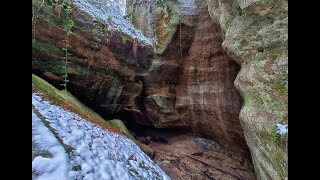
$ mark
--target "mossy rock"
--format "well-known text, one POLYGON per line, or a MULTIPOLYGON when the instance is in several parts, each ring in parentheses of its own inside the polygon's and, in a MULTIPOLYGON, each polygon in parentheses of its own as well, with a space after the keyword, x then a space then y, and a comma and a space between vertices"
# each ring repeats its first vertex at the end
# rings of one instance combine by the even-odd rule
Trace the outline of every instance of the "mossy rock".
POLYGON ((50 84, 36 75, 32 74, 32 86, 33 90, 37 90, 42 92, 49 96, 58 102, 58 105, 62 106, 66 104, 67 103, 72 105, 77 108, 78 111, 83 113, 89 115, 90 119, 107 126, 108 127, 114 128, 124 135, 131 139, 135 139, 128 132, 126 133, 125 129, 126 129, 124 125, 123 126, 119 123, 111 123, 105 120, 98 114, 89 108, 87 107, 78 100, 70 93, 67 91, 63 90, 59 90, 54 87, 50 84))
POLYGON ((44 80, 37 76, 33 74, 32 75, 32 90, 35 91, 39 91, 51 97, 52 98, 57 102, 59 106, 63 106, 67 103, 72 105, 77 108, 77 110, 81 113, 89 115, 90 119, 95 121, 100 124, 116 129, 119 133, 125 136, 130 139, 140 147, 145 153, 149 155, 151 150, 145 147, 139 142, 135 140, 121 120, 117 119, 108 121, 104 120, 101 116, 86 106, 82 103, 70 93, 67 91, 63 90, 59 90, 44 80))
POLYGON ((152 158, 154 154, 153 150, 148 146, 139 142, 140 141, 135 140, 135 138, 131 135, 126 127, 122 121, 118 119, 112 119, 114 120, 109 120, 108 122, 121 133, 123 134, 137 144, 143 152, 147 154, 150 158, 152 158))
POLYGON ((158 45, 155 47, 154 52, 156 54, 162 54, 165 50, 172 39, 174 34, 176 31, 179 24, 179 16, 177 12, 168 5, 167 4, 163 4, 163 6, 159 7, 158 7, 154 10, 155 16, 155 20, 156 28, 155 30, 158 41, 158 45))
POLYGON ((115 128, 120 132, 126 136, 133 141, 136 142, 136 141, 132 135, 131 135, 126 127, 121 120, 117 119, 113 119, 115 120, 109 120, 108 122, 115 128))

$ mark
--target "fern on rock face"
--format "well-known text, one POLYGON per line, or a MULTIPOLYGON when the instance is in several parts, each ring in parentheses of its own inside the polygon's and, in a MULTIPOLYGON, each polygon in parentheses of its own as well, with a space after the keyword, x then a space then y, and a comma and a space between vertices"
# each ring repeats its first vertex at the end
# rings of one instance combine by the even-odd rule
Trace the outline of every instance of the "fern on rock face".
POLYGON ((72 13, 72 9, 71 6, 67 5, 66 9, 65 7, 66 16, 66 20, 64 26, 64 31, 66 32, 66 36, 64 40, 63 41, 65 44, 65 48, 63 48, 64 54, 66 56, 62 57, 65 59, 64 64, 62 67, 64 70, 64 74, 62 75, 63 79, 63 84, 60 85, 64 86, 64 89, 67 90, 67 83, 69 82, 68 77, 67 69, 70 62, 68 61, 68 57, 72 55, 68 51, 71 47, 69 44, 69 36, 75 35, 74 34, 72 31, 73 25, 74 27, 74 22, 71 18, 72 13))

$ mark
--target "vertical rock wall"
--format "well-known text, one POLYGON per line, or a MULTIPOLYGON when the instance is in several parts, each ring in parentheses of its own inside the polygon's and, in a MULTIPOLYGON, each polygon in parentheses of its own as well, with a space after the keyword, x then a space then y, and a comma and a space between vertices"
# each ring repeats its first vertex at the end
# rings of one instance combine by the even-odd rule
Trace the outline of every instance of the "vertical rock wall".
POLYGON ((259 179, 287 179, 288 166, 287 151, 287 135, 279 135, 277 132, 276 124, 288 124, 288 114, 287 110, 288 106, 288 58, 287 54, 288 48, 288 1, 286 0, 208 0, 209 7, 209 11, 214 22, 218 22, 223 30, 225 39, 222 44, 225 51, 231 57, 241 65, 241 69, 235 81, 235 85, 244 99, 244 105, 241 110, 240 115, 241 124, 252 155, 256 173, 259 179))

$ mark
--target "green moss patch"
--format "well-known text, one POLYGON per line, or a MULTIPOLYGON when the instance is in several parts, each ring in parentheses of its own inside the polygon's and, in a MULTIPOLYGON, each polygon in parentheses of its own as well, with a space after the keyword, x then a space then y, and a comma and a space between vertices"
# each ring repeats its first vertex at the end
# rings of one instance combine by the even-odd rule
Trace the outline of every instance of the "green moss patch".
POLYGON ((136 142, 136 141, 132 135, 131 135, 126 127, 121 120, 116 119, 108 121, 112 126, 113 127, 115 128, 120 132, 126 136, 133 141, 136 142))
POLYGON ((282 80, 275 84, 275 89, 279 94, 279 95, 283 96, 287 96, 288 94, 288 78, 286 77, 282 79, 282 80))
POLYGON ((62 106, 70 105, 76 108, 76 111, 81 115, 86 115, 86 117, 98 124, 99 124, 105 127, 109 127, 114 129, 119 133, 124 135, 132 140, 134 140, 134 139, 121 121, 116 123, 114 122, 111 123, 105 120, 99 115, 89 108, 84 105, 79 101, 70 93, 68 91, 62 90, 61 91, 57 89, 44 80, 37 76, 33 74, 32 75, 32 85, 33 91, 39 91, 43 93, 53 99, 57 104, 58 105, 64 107, 62 106))
POLYGON ((101 116, 89 108, 87 107, 78 100, 70 93, 67 91, 63 90, 59 90, 54 87, 50 84, 36 75, 32 74, 32 91, 35 92, 41 92, 45 94, 45 95, 49 97, 58 105, 62 107, 66 107, 66 106, 70 105, 75 108, 76 108, 76 113, 88 120, 92 122, 108 129, 112 131, 116 131, 116 132, 125 136, 130 139, 137 144, 140 148, 140 149, 146 153, 148 153, 148 150, 144 148, 143 147, 139 142, 135 140, 121 120, 116 120, 118 119, 108 121, 104 120, 101 116))
POLYGON ((260 147, 267 150, 268 157, 267 155, 266 157, 270 160, 272 164, 279 174, 282 180, 286 179, 287 175, 287 168, 286 161, 284 158, 286 151, 286 138, 285 136, 283 137, 277 133, 277 129, 276 126, 272 128, 270 133, 266 132, 261 132, 259 135, 262 142, 258 144, 263 147, 260 147))
POLYGON ((39 40, 33 40, 32 43, 32 50, 38 53, 43 54, 47 54, 62 55, 62 53, 63 53, 61 49, 51 44, 38 41, 39 40))

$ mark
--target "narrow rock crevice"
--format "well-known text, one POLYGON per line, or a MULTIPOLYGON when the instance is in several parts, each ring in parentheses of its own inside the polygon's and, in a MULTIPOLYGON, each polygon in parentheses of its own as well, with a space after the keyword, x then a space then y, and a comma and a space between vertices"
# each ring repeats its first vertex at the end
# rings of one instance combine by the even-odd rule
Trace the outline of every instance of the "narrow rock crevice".
POLYGON ((239 116, 240 109, 242 105, 242 98, 233 83, 241 67, 225 54, 222 48, 222 33, 219 24, 214 23, 210 17, 206 5, 198 8, 198 13, 195 15, 182 16, 181 21, 182 24, 178 26, 170 42, 164 52, 154 60, 148 75, 142 77, 143 81, 143 96, 140 101, 145 108, 141 113, 143 117, 143 122, 148 121, 155 127, 160 128, 184 128, 199 136, 214 140, 226 148, 244 157, 250 159, 250 152, 246 143, 240 123, 239 116), (182 58, 180 50, 182 50, 182 58))
MULTIPOLYGON (((141 142, 146 143, 156 151, 154 159, 172 179, 191 179, 196 176, 205 179, 212 177, 226 179, 255 179, 250 152, 243 133, 239 118, 239 113, 243 102, 242 98, 234 85, 234 81, 240 70, 240 65, 226 55, 222 47, 223 35, 220 25, 211 19, 206 4, 197 8, 197 13, 180 16, 182 22, 172 29, 174 33, 170 41, 165 47, 163 53, 156 56, 147 74, 141 77, 143 84, 143 92, 138 98, 136 107, 144 107, 141 109, 131 110, 135 124, 145 125, 137 131, 145 133, 139 138, 141 142), (203 138, 216 143, 223 151, 215 149, 209 153, 218 153, 219 158, 206 162, 202 159, 184 158, 185 157, 194 157, 189 153, 177 153, 182 149, 192 150, 196 145, 192 143, 191 138, 203 138), (171 131, 186 130, 169 138, 164 138, 166 143, 154 141, 156 137, 147 131, 159 131, 162 136, 171 131), (224 163, 230 162, 239 163, 237 167, 232 167, 230 172, 224 163), (219 160, 219 166, 211 169, 205 164, 216 164, 219 160), (244 171, 236 176, 238 170, 244 171), (199 165, 207 169, 198 169, 199 165), (197 168, 193 167, 194 163, 197 168)), ((207 152, 202 146, 192 154, 202 154, 207 152)), ((203 141, 207 145, 211 143, 203 141)))

